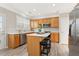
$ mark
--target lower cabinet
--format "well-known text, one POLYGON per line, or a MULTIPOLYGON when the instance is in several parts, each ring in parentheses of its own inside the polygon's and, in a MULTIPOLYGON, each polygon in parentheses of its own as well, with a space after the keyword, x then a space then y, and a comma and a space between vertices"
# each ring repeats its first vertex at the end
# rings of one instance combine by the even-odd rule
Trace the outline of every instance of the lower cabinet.
POLYGON ((51 28, 59 28, 59 17, 53 17, 51 20, 51 28))
POLYGON ((27 47, 28 55, 31 56, 41 56, 48 55, 48 54, 50 51, 50 47, 51 43, 49 42, 50 40, 43 38, 45 37, 33 36, 27 36, 27 47))
POLYGON ((51 35, 51 42, 58 43, 59 41, 59 32, 52 32, 51 35))
POLYGON ((8 48, 16 48, 27 43, 27 35, 25 34, 29 34, 34 32, 29 32, 27 33, 15 34, 8 34, 8 48))
POLYGON ((40 43, 43 39, 43 38, 32 36, 27 36, 27 47, 28 55, 31 56, 40 56, 40 43))
POLYGON ((14 48, 18 47, 20 43, 20 39, 19 34, 8 34, 8 48, 14 48))
POLYGON ((15 48, 19 46, 20 44, 20 38, 18 34, 16 34, 15 37, 15 48))

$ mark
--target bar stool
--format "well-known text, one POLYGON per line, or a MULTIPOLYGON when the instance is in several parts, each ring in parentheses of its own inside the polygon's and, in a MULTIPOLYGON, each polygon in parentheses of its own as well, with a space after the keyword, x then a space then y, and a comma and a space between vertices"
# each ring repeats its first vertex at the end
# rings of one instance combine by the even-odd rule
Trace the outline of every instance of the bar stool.
POLYGON ((48 56, 48 54, 50 51, 51 45, 51 41, 49 39, 45 39, 40 43, 41 49, 41 55, 45 55, 48 56))

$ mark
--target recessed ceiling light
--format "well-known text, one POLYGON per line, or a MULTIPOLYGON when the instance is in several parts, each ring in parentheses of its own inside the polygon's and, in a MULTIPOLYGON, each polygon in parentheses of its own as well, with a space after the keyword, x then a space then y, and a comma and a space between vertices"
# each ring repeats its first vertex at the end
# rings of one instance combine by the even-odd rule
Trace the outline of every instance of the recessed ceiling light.
POLYGON ((36 9, 33 9, 33 11, 36 11, 36 9))
POLYGON ((56 4, 52 4, 52 5, 54 8, 56 4))

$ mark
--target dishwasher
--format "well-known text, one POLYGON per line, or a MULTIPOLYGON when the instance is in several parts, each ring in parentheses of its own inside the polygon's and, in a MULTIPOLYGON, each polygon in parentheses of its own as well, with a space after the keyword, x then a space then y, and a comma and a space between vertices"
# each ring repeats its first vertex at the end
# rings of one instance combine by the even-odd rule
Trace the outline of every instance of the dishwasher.
POLYGON ((22 45, 26 43, 26 34, 20 34, 20 45, 22 45))

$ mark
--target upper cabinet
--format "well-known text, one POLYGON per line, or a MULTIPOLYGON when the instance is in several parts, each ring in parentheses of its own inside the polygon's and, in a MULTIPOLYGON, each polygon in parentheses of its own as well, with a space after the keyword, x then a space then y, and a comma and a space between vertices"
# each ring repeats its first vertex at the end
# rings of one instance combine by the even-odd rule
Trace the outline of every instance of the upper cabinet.
POLYGON ((39 20, 39 24, 50 24, 50 20, 47 18, 43 18, 45 19, 39 19, 38 22, 39 20))
POLYGON ((47 19, 43 19, 43 24, 50 24, 50 20, 46 18, 47 19))
POLYGON ((34 29, 38 28, 39 23, 38 20, 31 20, 30 22, 31 30, 34 29))
POLYGON ((51 27, 54 28, 59 28, 59 17, 55 17, 51 18, 51 27))
POLYGON ((38 19, 39 24, 43 24, 43 19, 38 19))
POLYGON ((53 28, 59 28, 59 17, 54 17, 50 18, 43 18, 37 19, 33 19, 30 21, 31 29, 35 29, 39 27, 39 24, 50 24, 50 27, 53 28))

